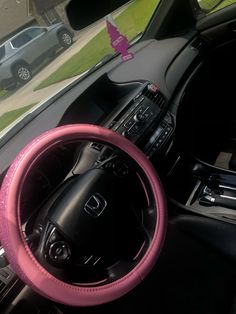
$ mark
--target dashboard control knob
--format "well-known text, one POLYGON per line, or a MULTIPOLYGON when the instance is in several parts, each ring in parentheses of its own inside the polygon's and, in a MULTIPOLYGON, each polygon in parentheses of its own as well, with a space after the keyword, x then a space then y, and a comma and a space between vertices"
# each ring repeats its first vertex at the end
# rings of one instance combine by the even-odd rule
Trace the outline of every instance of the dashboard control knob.
POLYGON ((146 119, 145 115, 141 113, 137 113, 139 114, 136 114, 134 118, 136 120, 134 121, 140 122, 144 122, 146 119))
POLYGON ((124 137, 128 137, 128 132, 126 130, 122 132, 122 134, 124 137))
POLYGON ((49 256, 52 262, 53 261, 55 263, 63 263, 67 261, 70 258, 71 254, 70 246, 66 242, 62 241, 58 241, 50 245, 49 250, 49 256))

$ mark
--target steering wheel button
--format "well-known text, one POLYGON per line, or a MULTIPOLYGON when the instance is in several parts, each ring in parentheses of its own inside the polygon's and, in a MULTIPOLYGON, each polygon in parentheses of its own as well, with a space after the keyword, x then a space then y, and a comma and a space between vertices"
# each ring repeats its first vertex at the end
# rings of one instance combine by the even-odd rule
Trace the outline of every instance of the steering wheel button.
POLYGON ((48 240, 50 244, 51 243, 54 243, 56 241, 57 237, 56 233, 54 231, 50 236, 48 240))
POLYGON ((123 177, 127 176, 129 172, 129 168, 128 167, 124 162, 116 161, 113 165, 113 173, 118 177, 123 177))
POLYGON ((52 261, 58 263, 62 263, 66 261, 70 258, 71 254, 70 248, 68 244, 67 243, 62 241, 58 241, 50 245, 49 252, 49 256, 52 261))

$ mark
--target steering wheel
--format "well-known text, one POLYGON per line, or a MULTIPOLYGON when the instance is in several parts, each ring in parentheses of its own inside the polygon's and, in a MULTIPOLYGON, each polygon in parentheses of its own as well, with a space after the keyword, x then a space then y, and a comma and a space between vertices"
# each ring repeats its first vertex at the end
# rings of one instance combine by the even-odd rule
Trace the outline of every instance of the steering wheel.
POLYGON ((0 193, 0 238, 7 257, 12 267, 20 278, 35 291, 50 300, 72 306, 92 306, 112 301, 124 295, 134 288, 145 278, 157 261, 164 241, 166 229, 166 206, 163 188, 152 164, 138 148, 126 138, 110 130, 94 125, 67 125, 48 131, 34 140, 20 152, 6 174, 0 193), (127 169, 132 166, 135 170, 135 180, 139 181, 142 191, 146 195, 147 207, 138 212, 132 208, 132 202, 129 198, 129 186, 124 185, 128 171, 121 171, 124 176, 119 176, 114 169, 114 164, 111 159, 110 163, 104 163, 99 167, 93 167, 82 175, 73 177, 62 185, 49 203, 41 231, 39 249, 34 254, 26 240, 22 227, 21 216, 22 212, 21 201, 23 186, 37 162, 58 145, 77 142, 77 141, 96 142, 106 145, 114 151, 120 151, 127 165, 122 169, 127 169), (95 274, 95 278, 103 279, 93 282, 73 280, 73 275, 77 277, 84 274, 88 269, 95 274), (95 255, 83 257, 83 263, 79 260, 81 252, 95 252, 95 255), (102 277, 101 272, 107 275, 102 277))

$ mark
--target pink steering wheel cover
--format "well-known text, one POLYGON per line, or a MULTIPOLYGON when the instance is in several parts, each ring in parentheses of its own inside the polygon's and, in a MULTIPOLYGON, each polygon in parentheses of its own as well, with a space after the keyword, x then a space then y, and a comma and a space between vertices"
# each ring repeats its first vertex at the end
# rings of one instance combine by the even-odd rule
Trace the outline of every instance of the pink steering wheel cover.
POLYGON ((122 136, 110 130, 98 126, 90 125, 70 125, 57 128, 44 133, 33 141, 21 151, 12 164, 4 179, 0 194, 0 219, 1 223, 0 232, 0 238, 8 259, 12 267, 22 280, 34 290, 45 297, 57 302, 73 306, 93 306, 111 301, 127 293, 142 281, 152 268, 156 262, 159 255, 164 241, 166 229, 166 204, 164 194, 160 180, 153 166, 142 152, 132 143, 122 136), (138 163, 145 173, 148 179, 153 192, 157 210, 157 221, 153 239, 145 255, 140 262, 132 271, 122 278, 112 283, 97 287, 81 287, 70 285, 59 280, 46 271, 37 261, 26 243, 21 229, 20 218, 19 195, 21 195, 22 183, 32 163, 42 154, 56 144, 63 143, 69 140, 80 140, 101 141, 116 146, 125 152, 138 163))

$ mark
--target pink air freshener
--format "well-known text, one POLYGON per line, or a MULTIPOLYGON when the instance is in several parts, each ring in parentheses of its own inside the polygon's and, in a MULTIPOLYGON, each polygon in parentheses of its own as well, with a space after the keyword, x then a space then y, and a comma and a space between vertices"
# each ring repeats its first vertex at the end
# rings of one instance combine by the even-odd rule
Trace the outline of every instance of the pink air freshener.
POLYGON ((128 38, 120 33, 118 28, 115 23, 111 15, 108 15, 106 18, 107 30, 111 41, 111 45, 115 52, 120 53, 121 53, 123 61, 127 61, 134 58, 134 56, 133 54, 128 52, 129 44, 128 38))

